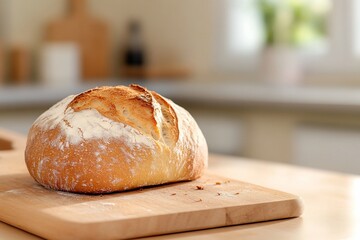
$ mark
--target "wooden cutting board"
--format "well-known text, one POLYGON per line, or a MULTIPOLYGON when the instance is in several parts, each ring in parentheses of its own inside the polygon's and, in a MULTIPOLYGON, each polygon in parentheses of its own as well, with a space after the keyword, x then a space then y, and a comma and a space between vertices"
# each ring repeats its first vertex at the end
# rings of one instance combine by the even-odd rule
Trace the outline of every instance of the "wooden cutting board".
POLYGON ((97 80, 109 77, 110 67, 110 44, 108 28, 105 23, 98 19, 91 16, 86 10, 86 0, 69 0, 70 6, 70 11, 69 15, 62 19, 50 22, 45 31, 45 40, 49 42, 75 42, 79 46, 81 55, 82 74, 82 78, 86 80, 97 80))
MULTIPOLYGON (((5 138, 15 143, 15 150, 0 150, 0 220, 45 238, 54 239, 116 239, 131 238, 210 228, 301 216, 302 204, 298 197, 288 193, 282 192, 243 182, 229 179, 208 173, 200 179, 195 181, 171 184, 120 193, 101 195, 89 195, 75 194, 45 189, 36 183, 29 175, 24 164, 23 153, 25 139, 10 133, 0 132, 0 139, 5 138)), ((6 149, 10 146, 4 141, 0 141, 7 145, 1 149, 6 149)))

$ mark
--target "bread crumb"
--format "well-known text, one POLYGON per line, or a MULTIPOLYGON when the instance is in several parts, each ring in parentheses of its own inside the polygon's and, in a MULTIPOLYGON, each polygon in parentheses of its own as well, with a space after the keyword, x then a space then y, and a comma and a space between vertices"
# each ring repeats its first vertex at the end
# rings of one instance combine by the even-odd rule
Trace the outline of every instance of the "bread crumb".
POLYGON ((221 182, 216 182, 215 185, 221 185, 221 182))
POLYGON ((223 182, 225 183, 230 183, 230 180, 226 180, 226 181, 223 182))
POLYGON ((202 201, 201 197, 200 199, 195 201, 196 202, 202 202, 202 201))
POLYGON ((239 195, 239 192, 236 192, 235 195, 239 195))
POLYGON ((171 196, 177 195, 176 194, 176 193, 172 193, 171 196))
POLYGON ((204 190, 204 186, 197 185, 196 188, 198 190, 204 190))
POLYGON ((217 196, 220 196, 221 194, 222 193, 217 193, 217 196))

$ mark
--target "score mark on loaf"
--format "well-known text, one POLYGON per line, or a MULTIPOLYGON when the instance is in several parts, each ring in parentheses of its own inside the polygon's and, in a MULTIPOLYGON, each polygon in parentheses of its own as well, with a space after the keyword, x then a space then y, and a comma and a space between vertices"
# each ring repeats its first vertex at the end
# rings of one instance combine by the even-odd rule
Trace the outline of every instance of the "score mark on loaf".
POLYGON ((166 183, 196 179, 200 177, 207 165, 208 153, 207 145, 204 136, 193 118, 186 110, 158 94, 138 85, 102 87, 92 89, 75 96, 69 96, 58 103, 42 114, 34 123, 29 132, 25 154, 25 161, 30 174, 37 182, 47 188, 72 192, 87 193, 107 193, 166 183))

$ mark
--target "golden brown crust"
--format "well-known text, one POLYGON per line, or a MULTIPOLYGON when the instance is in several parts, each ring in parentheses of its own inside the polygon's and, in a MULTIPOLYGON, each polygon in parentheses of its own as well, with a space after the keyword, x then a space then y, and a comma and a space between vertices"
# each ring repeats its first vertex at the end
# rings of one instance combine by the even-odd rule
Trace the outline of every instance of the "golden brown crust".
POLYGON ((76 96, 65 99, 39 117, 30 130, 25 155, 26 164, 32 177, 45 187, 73 192, 90 193, 102 193, 126 190, 146 186, 178 181, 191 180, 200 177, 207 164, 207 146, 204 138, 196 123, 187 111, 160 95, 137 85, 131 85, 127 87, 122 86, 97 88, 87 91, 76 96))
POLYGON ((164 99, 163 97, 155 92, 151 91, 152 94, 161 107, 162 114, 164 118, 162 122, 161 128, 161 132, 163 140, 167 143, 168 146, 174 147, 179 137, 179 132, 178 121, 177 116, 174 109, 168 102, 169 100, 164 99))
POLYGON ((76 111, 80 111, 86 109, 95 109, 104 116, 114 121, 121 122, 143 131, 150 135, 154 132, 156 137, 159 137, 159 133, 155 127, 156 123, 154 112, 154 103, 152 95, 144 88, 137 85, 130 85, 130 87, 121 86, 96 88, 78 95, 74 99, 68 106, 72 108, 76 111))

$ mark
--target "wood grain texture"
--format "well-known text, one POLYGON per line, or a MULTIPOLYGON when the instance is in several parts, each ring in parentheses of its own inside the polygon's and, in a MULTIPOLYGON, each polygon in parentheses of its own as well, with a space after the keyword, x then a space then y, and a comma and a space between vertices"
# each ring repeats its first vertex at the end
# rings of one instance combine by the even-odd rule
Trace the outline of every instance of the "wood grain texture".
POLYGON ((93 17, 87 12, 85 0, 70 0, 70 14, 64 18, 49 23, 45 32, 45 40, 49 42, 75 42, 79 47, 81 56, 82 78, 86 80, 97 80, 109 77, 110 67, 110 46, 109 31, 107 25, 102 21, 93 17))
POLYGON ((0 151, 0 220, 27 231, 46 238, 57 239, 111 239, 130 238, 201 229, 300 216, 302 209, 301 201, 296 196, 286 193, 243 182, 208 174, 196 181, 179 183, 114 194, 102 195, 81 195, 54 191, 46 189, 37 184, 29 175, 24 164, 23 149, 25 139, 15 135, 1 133, 2 139, 6 135, 10 141, 18 141, 14 150, 0 151))

